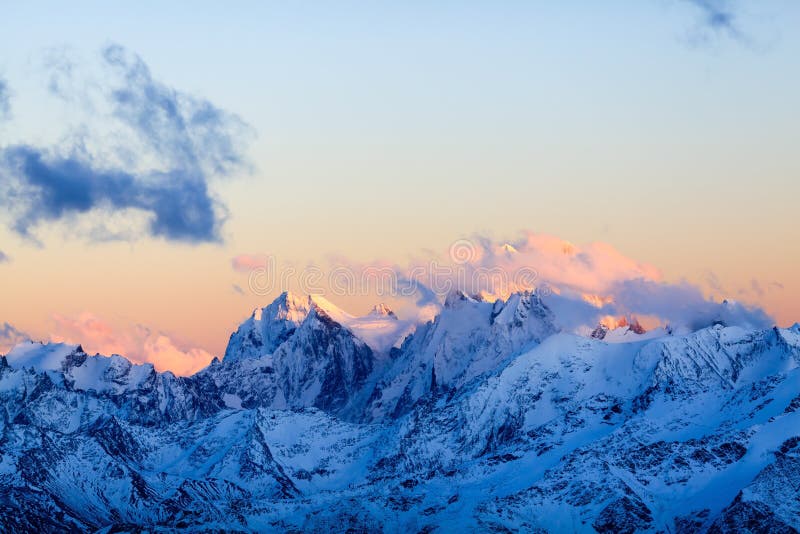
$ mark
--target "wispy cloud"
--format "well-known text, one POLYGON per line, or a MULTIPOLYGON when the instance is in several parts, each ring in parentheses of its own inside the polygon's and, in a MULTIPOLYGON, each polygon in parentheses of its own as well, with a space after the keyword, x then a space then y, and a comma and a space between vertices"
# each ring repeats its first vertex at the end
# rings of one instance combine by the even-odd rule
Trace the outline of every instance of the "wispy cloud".
POLYGON ((7 81, 0 76, 0 121, 7 120, 10 116, 11 112, 10 101, 10 91, 7 81))
POLYGON ((765 293, 765 291, 757 279, 753 278, 751 281, 751 289, 754 294, 759 297, 763 297, 765 293))
POLYGON ((712 271, 707 271, 705 277, 705 281, 709 288, 718 293, 724 293, 725 291, 722 286, 721 282, 716 274, 712 271))
MULTIPOLYGON (((79 139, 67 145, 45 148, 23 144, 0 147, 0 168, 5 184, 0 187, 0 202, 10 214, 10 226, 20 235, 36 239, 32 233, 40 224, 87 215, 98 210, 108 212, 132 211, 144 214, 147 220, 146 229, 150 236, 190 243, 221 241, 220 228, 227 210, 213 197, 209 186, 212 178, 227 175, 246 166, 244 153, 249 127, 237 117, 218 108, 209 102, 178 91, 156 80, 142 59, 119 46, 106 47, 102 54, 102 63, 113 81, 113 87, 101 94, 111 113, 107 120, 115 121, 122 132, 126 132, 131 150, 105 147, 100 151, 89 148, 103 143, 95 139, 79 139)), ((102 231, 87 235, 90 239, 97 236, 114 237, 115 233, 102 231)), ((51 91, 63 92, 61 84, 51 81, 51 91)), ((63 78, 64 62, 60 61, 55 67, 63 78)))
POLYGON ((730 37, 741 41, 745 40, 745 35, 739 26, 736 14, 729 0, 686 0, 691 4, 699 11, 701 18, 700 22, 702 29, 719 34, 724 34, 730 37))
POLYGON ((19 343, 30 340, 30 336, 23 332, 7 322, 4 322, 0 327, 0 353, 5 354, 12 348, 19 343))
POLYGON ((0 250, 0 264, 3 263, 9 262, 10 261, 10 257, 4 252, 0 250))
POLYGON ((231 258, 231 264, 233 269, 238 272, 246 273, 258 268, 263 268, 267 266, 269 258, 266 254, 241 254, 231 258))
POLYGON ((114 109, 114 114, 136 133, 144 145, 149 148, 171 168, 183 169, 193 175, 206 177, 210 174, 225 175, 245 164, 240 142, 246 126, 239 118, 222 110, 205 100, 198 99, 177 91, 153 79, 149 69, 142 59, 117 45, 106 47, 103 53, 104 60, 120 75, 121 82, 110 94, 114 109))

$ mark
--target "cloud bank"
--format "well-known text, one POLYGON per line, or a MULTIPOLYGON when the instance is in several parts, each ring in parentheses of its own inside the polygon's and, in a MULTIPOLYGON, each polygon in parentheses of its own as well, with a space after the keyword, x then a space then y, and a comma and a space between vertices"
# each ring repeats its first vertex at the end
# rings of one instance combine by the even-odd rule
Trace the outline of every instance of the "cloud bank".
MULTIPOLYGON (((758 328, 769 326, 774 321, 762 310, 729 300, 720 302, 708 299, 699 287, 686 281, 667 282, 656 267, 636 261, 624 255, 609 244, 595 243, 578 246, 552 236, 527 232, 521 239, 511 242, 497 242, 484 237, 476 237, 467 241, 475 247, 466 263, 469 272, 504 272, 510 274, 504 279, 515 282, 513 274, 525 269, 536 276, 515 279, 523 284, 497 288, 488 283, 478 287, 465 287, 467 291, 485 293, 490 296, 505 297, 509 292, 525 289, 539 290, 560 311, 559 315, 566 328, 591 327, 607 316, 637 317, 647 321, 651 327, 656 325, 695 329, 710 325, 715 322, 758 328)), ((466 280, 483 280, 479 277, 466 276, 466 280)))
MULTIPOLYGON (((121 212, 132 219, 135 212, 147 218, 146 231, 150 236, 187 243, 221 241, 220 228, 224 220, 225 209, 211 194, 209 185, 212 178, 226 176, 247 166, 244 154, 249 127, 237 117, 218 108, 209 102, 178 91, 154 79, 143 59, 114 44, 102 52, 102 66, 113 81, 111 88, 102 91, 101 97, 121 138, 117 146, 105 146, 96 139, 82 137, 60 146, 46 148, 23 144, 0 147, 0 203, 9 215, 11 228, 22 236, 34 238, 33 231, 42 224, 88 215, 97 211, 108 213, 121 212)), ((115 236, 113 232, 97 232, 94 236, 115 236)), ((0 111, 2 104, 2 89, 0 85, 0 111)))
POLYGON ((325 295, 331 298, 355 296, 392 301, 399 315, 407 319, 428 320, 440 310, 449 294, 456 289, 481 300, 506 299, 512 292, 536 291, 555 312, 562 328, 568 331, 584 331, 600 324, 636 318, 648 329, 659 326, 694 330, 716 322, 758 328, 772 324, 772 320, 763 310, 735 302, 715 300, 705 295, 701 288, 686 281, 667 282, 656 267, 625 256, 607 243, 594 243, 578 246, 553 236, 528 232, 516 241, 498 241, 482 236, 456 240, 446 251, 413 261, 404 267, 384 260, 365 265, 337 256, 326 266, 314 265, 304 268, 279 269, 274 257, 258 254, 239 255, 231 260, 234 271, 248 274, 248 289, 258 295, 275 294, 280 291, 289 290, 325 295))

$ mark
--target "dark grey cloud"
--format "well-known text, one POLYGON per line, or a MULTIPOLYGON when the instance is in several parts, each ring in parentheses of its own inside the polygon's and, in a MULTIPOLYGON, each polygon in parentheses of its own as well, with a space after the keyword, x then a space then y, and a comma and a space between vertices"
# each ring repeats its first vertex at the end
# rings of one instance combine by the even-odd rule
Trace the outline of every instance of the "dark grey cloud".
POLYGON ((218 240, 219 222, 215 214, 214 203, 208 192, 205 177, 181 168, 144 178, 118 169, 104 169, 88 156, 57 157, 30 146, 18 145, 5 148, 0 155, 0 165, 18 181, 18 187, 8 199, 15 198, 21 201, 22 209, 18 208, 12 229, 23 236, 31 237, 31 229, 43 222, 60 220, 68 216, 84 214, 95 208, 115 210, 130 208, 140 209, 152 214, 149 230, 151 235, 177 241, 196 242, 218 240))
MULTIPOLYGON (((190 243, 219 241, 225 209, 210 193, 209 184, 213 178, 227 175, 246 166, 244 150, 250 128, 237 117, 218 108, 209 102, 178 91, 154 79, 145 62, 119 45, 106 47, 102 54, 103 64, 111 73, 112 87, 103 94, 114 118, 130 135, 130 142, 123 152, 98 155, 87 149, 83 138, 70 145, 45 148, 24 144, 0 147, 0 170, 6 186, 0 188, 0 205, 5 205, 10 215, 10 227, 21 235, 35 239, 32 232, 41 224, 82 216, 94 210, 142 210, 149 218, 148 232, 151 236, 190 243)), ((114 232, 95 231, 88 238, 115 236, 114 232)))

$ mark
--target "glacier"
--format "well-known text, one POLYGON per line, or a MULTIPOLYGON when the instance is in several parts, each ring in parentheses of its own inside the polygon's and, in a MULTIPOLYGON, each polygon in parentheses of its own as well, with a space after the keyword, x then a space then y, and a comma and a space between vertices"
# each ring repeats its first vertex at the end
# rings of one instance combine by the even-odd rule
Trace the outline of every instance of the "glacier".
POLYGON ((25 342, 0 358, 0 530, 11 532, 128 532, 133 531, 336 532, 798 532, 800 528, 800 327, 755 329, 717 322, 692 331, 616 329, 593 336, 564 330, 545 297, 525 291, 494 301, 454 291, 434 320, 418 325, 401 319, 382 304, 362 318, 350 315, 324 299, 284 293, 266 307, 257 310, 231 335, 224 357, 192 376, 182 377, 119 356, 88 355, 80 345, 25 342))

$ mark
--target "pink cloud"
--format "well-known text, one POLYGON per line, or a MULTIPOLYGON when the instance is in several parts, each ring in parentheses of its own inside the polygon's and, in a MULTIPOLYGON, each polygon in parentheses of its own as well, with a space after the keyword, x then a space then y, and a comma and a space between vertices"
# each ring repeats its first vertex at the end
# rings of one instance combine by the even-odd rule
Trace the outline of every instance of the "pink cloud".
POLYGON ((268 257, 264 254, 243 254, 233 257, 231 261, 233 269, 239 272, 249 272, 260 267, 263 268, 267 265, 268 257))
MULTIPOLYGON (((486 300, 506 297, 511 293, 523 290, 535 290, 548 299, 548 305, 557 309, 566 329, 594 328, 604 316, 643 318, 648 325, 695 326, 725 319, 732 324, 766 325, 771 320, 761 309, 729 302, 725 304, 707 297, 699 287, 684 281, 665 281, 660 270, 653 265, 630 258, 609 244, 600 242, 577 245, 550 235, 526 232, 518 240, 498 241, 481 236, 457 240, 440 253, 430 252, 404 266, 387 261, 377 261, 367 264, 340 257, 328 257, 328 265, 310 266, 312 277, 300 268, 291 270, 294 278, 284 279, 282 271, 264 277, 271 292, 297 288, 302 293, 320 292, 335 297, 371 297, 389 301, 403 318, 429 320, 442 305, 446 294, 456 288, 486 300)), ((234 268, 241 271, 269 270, 275 263, 275 259, 265 255, 242 255, 233 259, 234 268)), ((751 292, 764 287, 754 283, 751 292)))
POLYGON ((528 232, 521 239, 510 243, 497 243, 478 238, 468 241, 476 247, 475 258, 469 261, 472 266, 487 268, 499 267, 506 271, 513 272, 523 268, 534 269, 538 283, 545 283, 590 294, 604 294, 622 280, 641 279, 659 282, 662 277, 661 272, 655 267, 649 264, 636 261, 624 255, 607 243, 596 242, 578 246, 553 236, 528 232))
POLYGON ((185 376, 193 374, 208 365, 213 356, 202 348, 193 347, 161 332, 154 331, 142 325, 134 325, 117 327, 87 311, 75 317, 66 317, 55 313, 52 317, 54 325, 51 341, 82 344, 87 353, 98 353, 106 355, 121 354, 135 363, 151 363, 159 371, 171 371, 177 375, 185 376))

